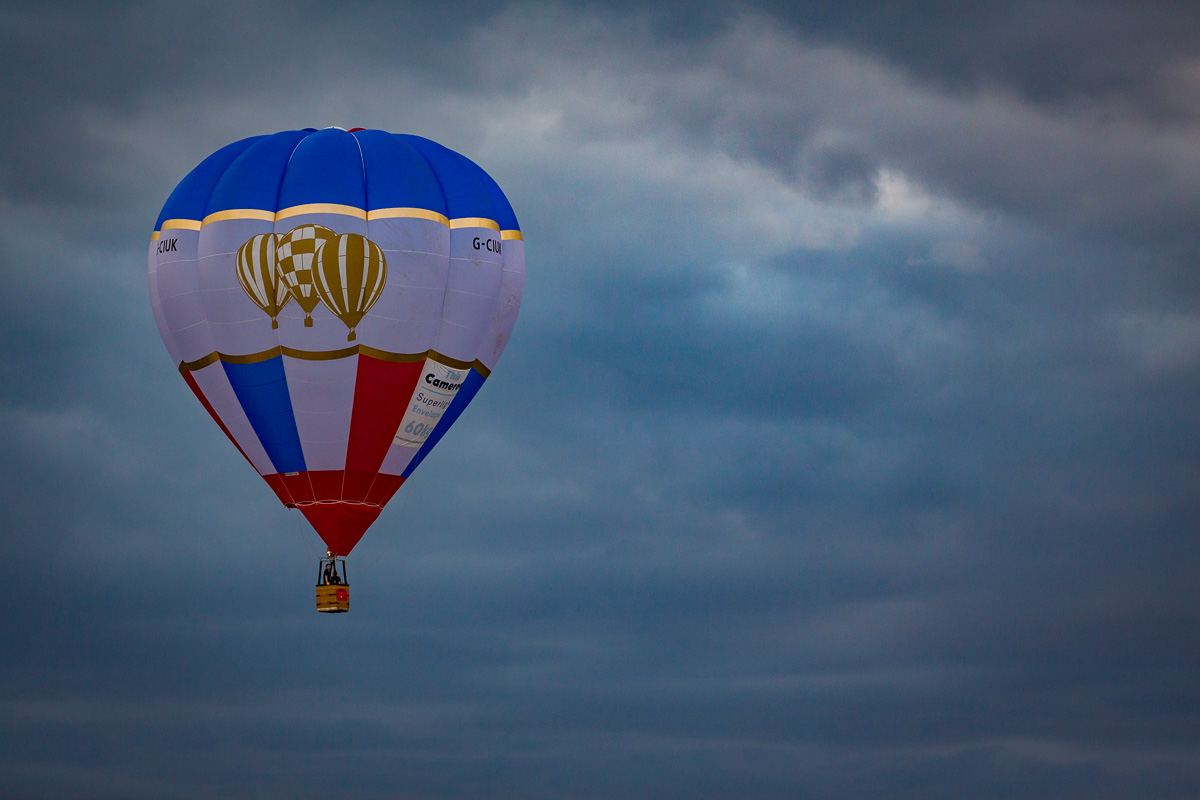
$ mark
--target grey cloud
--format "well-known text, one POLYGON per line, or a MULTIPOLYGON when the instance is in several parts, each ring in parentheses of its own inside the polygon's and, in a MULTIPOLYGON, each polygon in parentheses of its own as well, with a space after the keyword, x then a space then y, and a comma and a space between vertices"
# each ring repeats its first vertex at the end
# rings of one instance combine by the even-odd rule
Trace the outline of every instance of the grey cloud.
MULTIPOLYGON (((1151 6, 1123 0, 1095 3, 1034 1, 1005 4, 928 2, 870 3, 850 7, 837 3, 785 3, 768 1, 740 3, 739 11, 765 14, 795 35, 813 42, 832 44, 881 58, 903 73, 952 94, 968 95, 994 88, 1011 91, 1031 103, 1048 108, 1114 101, 1162 121, 1195 121, 1194 104, 1177 87, 1178 69, 1196 58, 1195 9, 1188 2, 1160 2, 1151 6)), ((626 3, 626 9, 650 14, 655 34, 670 41, 705 42, 728 28, 739 17, 726 6, 665 2, 648 8, 626 3)))

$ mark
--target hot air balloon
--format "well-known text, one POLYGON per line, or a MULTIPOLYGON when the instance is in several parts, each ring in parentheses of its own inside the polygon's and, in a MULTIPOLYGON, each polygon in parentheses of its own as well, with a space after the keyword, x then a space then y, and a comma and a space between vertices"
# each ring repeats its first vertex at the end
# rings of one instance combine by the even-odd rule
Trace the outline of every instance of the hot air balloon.
POLYGON ((148 275, 153 314, 171 359, 204 408, 286 507, 300 509, 327 546, 317 585, 318 611, 345 611, 350 607, 344 560, 395 493, 458 418, 490 374, 510 337, 519 310, 524 280, 524 244, 514 212, 496 182, 471 160, 426 138, 377 130, 328 128, 290 131, 244 139, 214 152, 181 181, 162 208, 149 248, 148 275))

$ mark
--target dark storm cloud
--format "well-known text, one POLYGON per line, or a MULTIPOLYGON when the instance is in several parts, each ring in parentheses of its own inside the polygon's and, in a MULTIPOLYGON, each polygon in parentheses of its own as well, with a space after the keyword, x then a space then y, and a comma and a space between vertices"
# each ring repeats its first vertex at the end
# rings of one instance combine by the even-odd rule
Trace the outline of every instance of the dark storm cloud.
POLYGON ((727 9, 478 4, 454 15, 393 5, 78 5, 4 9, 5 162, 0 177, 0 300, 3 535, 14 611, 4 622, 1 794, 41 797, 515 795, 536 797, 1193 796, 1198 785, 1196 664, 1200 326, 1194 306, 1198 153, 1186 70, 1197 54, 1187 9, 1073 5, 727 9), (354 554, 355 612, 332 622, 310 612, 316 537, 272 498, 182 385, 155 336, 142 277, 146 233, 172 184, 209 151, 238 137, 290 126, 363 123, 422 133, 460 148, 495 174, 515 204, 530 248, 530 278, 514 342, 479 397, 354 554))
MULTIPOLYGON (((847 4, 818 2, 788 3, 764 0, 739 4, 739 11, 765 14, 809 42, 836 45, 882 58, 923 83, 931 83, 949 92, 967 94, 1002 86, 1037 104, 1052 108, 1115 99, 1163 121, 1195 121, 1194 99, 1178 92, 1178 68, 1192 62, 1200 46, 1195 5, 1184 0, 1146 4, 1121 0, 1101 2, 899 2, 847 4)), ((739 16, 728 5, 664 2, 653 5, 623 4, 627 12, 649 15, 656 33, 669 41, 702 41, 726 29, 739 16)))
MULTIPOLYGON (((917 178, 925 186, 974 206, 1047 224, 1146 243, 1177 235, 1200 210, 1195 178, 1199 170, 1194 128, 1163 124, 1121 98, 1101 95, 1080 104, 1035 105, 1024 102, 1013 85, 1001 81, 959 94, 945 94, 894 69, 890 63, 776 33, 769 18, 749 18, 727 28, 712 40, 692 41, 678 48, 676 67, 691 79, 683 92, 673 80, 649 81, 636 94, 646 119, 704 145, 716 146, 737 157, 756 157, 820 196, 874 200, 870 178, 880 169, 894 168, 917 178)), ((1192 63, 1180 58, 1164 66, 1163 85, 1187 97, 1195 92, 1192 63)))
POLYGON ((890 3, 852 10, 832 3, 821 9, 788 9, 785 4, 766 5, 812 37, 880 54, 914 74, 953 90, 973 91, 994 86, 1009 86, 1037 104, 1051 107, 1102 100, 1122 100, 1160 118, 1195 121, 1195 107, 1173 92, 1174 67, 1195 57, 1199 44, 1196 7, 1183 1, 1149 5, 1120 1, 1095 3, 1063 2, 1022 2, 1000 5, 981 3, 890 3))
MULTIPOLYGON (((447 25, 437 9, 388 4, 340 4, 336 10, 323 3, 264 4, 218 3, 207 4, 126 2, 108 3, 77 2, 31 7, 11 5, 4 10, 0 68, 7 77, 1 139, 7 153, 1 175, 7 191, 27 202, 33 200, 92 205, 121 193, 122 199, 142 189, 146 175, 130 175, 127 165, 136 156, 125 143, 102 140, 105 119, 128 118, 148 108, 172 107, 186 97, 202 119, 217 97, 230 97, 268 89, 282 99, 303 99, 317 76, 330 73, 347 74, 384 64, 412 71, 434 88, 462 81, 464 60, 453 56, 462 46, 456 40, 476 25, 447 25), (424 32, 442 27, 436 41, 424 32)), ((456 5, 465 20, 485 21, 494 10, 481 2, 456 5)), ((176 177, 164 176, 163 191, 169 191, 176 177)))

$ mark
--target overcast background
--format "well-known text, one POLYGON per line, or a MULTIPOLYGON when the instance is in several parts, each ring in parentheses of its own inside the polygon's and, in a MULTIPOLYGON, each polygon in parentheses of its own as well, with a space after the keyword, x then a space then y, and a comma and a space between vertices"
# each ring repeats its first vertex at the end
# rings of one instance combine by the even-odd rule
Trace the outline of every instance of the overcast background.
POLYGON ((1200 7, 1194 3, 1050 2, 642 4, 142 3, 0 3, 0 512, 5 608, 0 626, 0 796, 28 798, 374 797, 443 798, 1197 798, 1200 790, 1200 7), (145 277, 147 240, 170 189, 209 152, 248 135, 333 125, 418 133, 465 153, 498 179, 520 218, 529 257, 524 306, 509 348, 471 408, 393 501, 350 559, 355 610, 335 617, 312 610, 318 540, 297 512, 285 510, 210 420, 170 363, 151 316, 145 277))

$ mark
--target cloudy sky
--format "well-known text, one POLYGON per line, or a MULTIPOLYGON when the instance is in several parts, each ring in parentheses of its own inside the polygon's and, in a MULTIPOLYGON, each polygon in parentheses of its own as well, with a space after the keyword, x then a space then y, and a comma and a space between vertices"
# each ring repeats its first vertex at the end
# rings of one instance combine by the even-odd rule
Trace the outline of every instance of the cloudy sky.
POLYGON ((734 4, 402 3, 0 3, 0 338, 0 527, 8 580, 0 657, 0 796, 28 798, 385 797, 430 798, 1196 798, 1200 789, 1200 9, 1193 3, 1037 2, 734 4), (170 189, 200 160, 229 141, 284 129, 335 125, 420 134, 465 153, 498 179, 520 218, 529 257, 524 306, 510 346, 473 406, 395 499, 350 559, 356 606, 349 615, 317 615, 311 604, 319 541, 297 512, 285 510, 210 420, 172 366, 152 321, 145 276, 147 240, 170 189))

